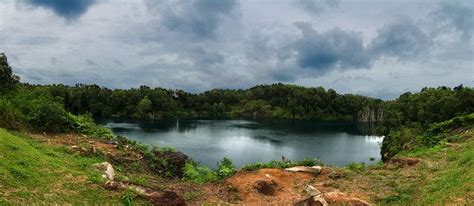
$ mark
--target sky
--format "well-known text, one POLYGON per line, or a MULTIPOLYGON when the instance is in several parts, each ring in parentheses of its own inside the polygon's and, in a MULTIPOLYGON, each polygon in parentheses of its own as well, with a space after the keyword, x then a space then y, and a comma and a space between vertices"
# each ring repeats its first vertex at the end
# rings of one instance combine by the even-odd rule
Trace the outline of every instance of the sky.
POLYGON ((352 93, 385 99, 392 99, 407 91, 417 92, 424 87, 448 86, 453 87, 460 84, 474 87, 474 1, 396 0, 379 1, 375 0, 140 0, 0 0, 0 51, 6 54, 15 73, 25 82, 40 84, 59 83, 73 85, 77 83, 94 84, 111 88, 130 88, 144 85, 196 92, 201 92, 215 88, 243 89, 262 84, 283 83, 314 87, 332 88, 341 93, 352 93))

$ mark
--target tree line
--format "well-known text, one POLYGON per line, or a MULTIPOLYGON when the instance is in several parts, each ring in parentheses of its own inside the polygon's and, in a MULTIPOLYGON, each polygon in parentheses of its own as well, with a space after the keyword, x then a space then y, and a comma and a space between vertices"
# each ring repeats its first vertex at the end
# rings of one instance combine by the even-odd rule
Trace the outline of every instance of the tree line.
POLYGON ((414 93, 406 92, 396 99, 388 101, 352 94, 338 94, 335 90, 318 87, 309 88, 300 86, 283 84, 261 85, 246 89, 215 89, 198 94, 186 92, 182 90, 174 90, 144 86, 130 89, 111 89, 94 85, 79 84, 72 86, 59 84, 49 85, 33 85, 26 83, 19 83, 19 78, 14 75, 5 55, 0 54, 0 115, 6 123, 6 114, 13 116, 23 113, 31 114, 25 121, 41 123, 40 117, 47 116, 49 112, 60 114, 67 112, 77 115, 89 114, 100 117, 118 117, 152 119, 181 117, 190 118, 274 118, 297 119, 330 120, 350 120, 371 122, 376 121, 381 122, 380 133, 386 134, 391 129, 409 125, 423 127, 435 122, 445 121, 458 115, 474 113, 474 92, 473 88, 461 86, 453 87, 423 88, 420 92, 414 93))

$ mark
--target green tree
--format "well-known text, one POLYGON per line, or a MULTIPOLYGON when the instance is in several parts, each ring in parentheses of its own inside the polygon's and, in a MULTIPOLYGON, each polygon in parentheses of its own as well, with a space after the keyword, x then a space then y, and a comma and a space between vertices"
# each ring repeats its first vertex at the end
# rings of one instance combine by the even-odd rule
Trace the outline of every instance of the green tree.
POLYGON ((142 117, 146 117, 151 111, 152 102, 151 101, 148 97, 149 96, 145 96, 139 103, 137 106, 137 110, 138 110, 140 116, 142 117))
POLYGON ((0 53, 0 92, 4 92, 9 90, 13 88, 19 81, 19 77, 17 76, 13 75, 11 67, 9 66, 7 58, 5 54, 4 53, 0 53))

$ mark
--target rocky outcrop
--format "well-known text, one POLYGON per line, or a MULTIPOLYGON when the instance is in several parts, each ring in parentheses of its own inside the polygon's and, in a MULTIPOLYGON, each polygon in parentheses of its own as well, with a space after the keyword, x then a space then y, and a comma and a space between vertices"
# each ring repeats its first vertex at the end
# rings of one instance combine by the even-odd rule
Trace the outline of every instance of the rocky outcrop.
POLYGON ((151 168, 154 172, 161 174, 171 175, 177 177, 183 177, 183 169, 186 163, 189 159, 189 157, 181 152, 175 151, 163 151, 157 150, 152 152, 153 157, 147 157, 146 161, 148 161, 151 168))
POLYGON ((104 162, 95 164, 94 165, 97 169, 101 171, 103 177, 109 180, 114 180, 115 172, 113 167, 110 163, 106 162, 104 162))

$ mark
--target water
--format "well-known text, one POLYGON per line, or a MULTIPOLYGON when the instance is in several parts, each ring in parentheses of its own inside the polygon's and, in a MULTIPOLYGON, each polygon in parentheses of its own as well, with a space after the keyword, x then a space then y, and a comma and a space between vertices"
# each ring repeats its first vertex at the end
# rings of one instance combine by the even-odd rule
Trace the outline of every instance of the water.
POLYGON ((218 161, 225 157, 231 158, 236 166, 240 166, 250 163, 261 161, 281 160, 283 155, 286 159, 295 160, 301 160, 305 158, 318 158, 327 164, 341 166, 354 162, 363 162, 367 164, 373 164, 380 160, 380 145, 383 137, 371 135, 373 126, 350 122, 277 120, 266 121, 244 120, 175 120, 143 121, 138 122, 123 120, 100 120, 99 122, 112 129, 115 134, 122 135, 134 140, 147 144, 161 146, 171 146, 184 153, 204 165, 215 168, 218 161))

